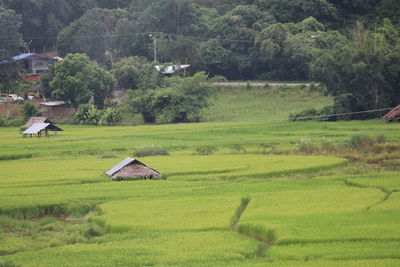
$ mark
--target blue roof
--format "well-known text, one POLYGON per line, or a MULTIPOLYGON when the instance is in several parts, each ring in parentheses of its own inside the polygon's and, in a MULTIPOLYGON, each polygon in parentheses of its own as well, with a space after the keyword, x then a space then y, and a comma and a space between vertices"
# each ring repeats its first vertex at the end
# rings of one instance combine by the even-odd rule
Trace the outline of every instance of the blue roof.
POLYGON ((15 61, 22 60, 33 55, 36 55, 36 53, 25 53, 18 55, 11 58, 15 61))

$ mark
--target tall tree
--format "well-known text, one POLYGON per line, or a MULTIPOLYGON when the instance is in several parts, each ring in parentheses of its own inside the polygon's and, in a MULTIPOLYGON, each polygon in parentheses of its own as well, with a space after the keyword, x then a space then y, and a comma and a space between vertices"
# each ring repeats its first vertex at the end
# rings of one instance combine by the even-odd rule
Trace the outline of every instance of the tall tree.
POLYGON ((108 61, 112 64, 115 59, 119 45, 116 41, 116 36, 123 35, 129 35, 129 32, 119 32, 119 30, 124 30, 129 22, 128 18, 129 16, 126 10, 120 9, 116 9, 112 10, 95 8, 88 11, 80 18, 62 30, 58 36, 58 51, 63 56, 69 53, 87 53, 92 59, 96 60, 100 63, 105 63, 108 61))
POLYGON ((0 7, 0 74, 0 91, 6 91, 10 86, 10 80, 17 77, 18 73, 18 67, 17 63, 13 61, 11 57, 17 55, 21 50, 23 51, 25 47, 25 43, 23 42, 22 35, 19 31, 22 23, 21 20, 21 16, 16 14, 15 11, 6 9, 0 7))
MULTIPOLYGON (((315 61, 312 66, 312 71, 315 77, 326 85, 330 93, 335 97, 336 107, 338 111, 350 112, 357 111, 392 107, 400 103, 399 87, 400 81, 400 34, 398 28, 393 25, 389 20, 385 20, 382 26, 375 31, 366 30, 360 22, 354 29, 351 40, 345 45, 341 46, 337 46, 333 49, 323 51, 315 61)), ((363 118, 371 116, 376 116, 376 114, 368 115, 355 115, 351 118, 363 118)))
POLYGON ((106 97, 111 96, 112 90, 115 84, 115 80, 112 75, 112 74, 102 68, 95 65, 90 62, 89 57, 83 54, 68 54, 66 58, 52 66, 53 70, 49 71, 53 76, 46 80, 50 80, 49 85, 50 89, 49 92, 54 99, 67 101, 76 107, 81 104, 86 104, 92 96, 95 104, 99 108, 103 108, 106 97))

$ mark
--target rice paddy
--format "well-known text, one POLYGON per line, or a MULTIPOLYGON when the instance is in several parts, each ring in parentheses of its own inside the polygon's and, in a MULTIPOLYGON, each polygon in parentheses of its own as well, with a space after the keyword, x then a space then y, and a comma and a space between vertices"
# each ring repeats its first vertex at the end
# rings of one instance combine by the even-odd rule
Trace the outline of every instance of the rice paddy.
MULTIPOLYGON (((385 124, 380 121, 330 123, 304 122, 252 122, 103 127, 65 125, 63 133, 56 137, 44 138, 21 138, 17 128, 0 128, 0 266, 182 266, 395 266, 400 264, 400 177, 399 172, 378 168, 375 164, 356 165, 339 155, 302 155, 297 152, 298 144, 305 139, 315 142, 332 142, 340 144, 357 134, 374 135, 385 135, 388 145, 399 143, 398 125, 385 124), (102 173, 127 157, 132 157, 136 147, 157 146, 169 151, 169 155, 140 157, 141 161, 165 175, 165 180, 112 181, 102 173), (250 200, 238 217, 236 227, 229 226, 243 198, 250 200), (198 148, 215 147, 211 152, 200 155, 198 148)), ((400 153, 395 145, 391 146, 391 156, 400 153)))

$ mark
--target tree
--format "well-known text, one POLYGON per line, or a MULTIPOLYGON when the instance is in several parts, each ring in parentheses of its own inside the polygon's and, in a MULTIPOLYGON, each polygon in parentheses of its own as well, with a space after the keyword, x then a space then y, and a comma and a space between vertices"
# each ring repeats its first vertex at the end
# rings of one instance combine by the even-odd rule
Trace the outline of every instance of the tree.
POLYGON ((102 68, 91 63, 88 56, 81 54, 68 54, 66 58, 52 66, 53 70, 49 71, 53 76, 49 79, 51 80, 48 84, 50 88, 49 92, 54 99, 67 101, 76 107, 81 104, 89 103, 88 102, 92 96, 94 98, 94 102, 100 110, 103 108, 105 99, 110 96, 116 80, 113 78, 112 74, 102 68))
POLYGON ((317 39, 324 35, 325 27, 313 17, 309 17, 298 23, 276 23, 267 27, 259 33, 256 39, 256 46, 268 60, 268 67, 273 73, 274 77, 284 80, 305 80, 309 79, 309 65, 315 57, 318 52, 317 39))
POLYGON ((113 64, 120 44, 116 41, 116 37, 120 34, 129 34, 129 32, 119 32, 129 29, 129 15, 126 10, 118 9, 113 9, 115 10, 94 8, 88 11, 81 17, 66 27, 58 34, 57 43, 59 53, 63 56, 69 53, 85 53, 91 58, 100 63, 108 63, 113 64))
POLYGON ((13 10, 8 10, 0 7, 0 70, 0 91, 4 91, 9 90, 10 86, 11 79, 16 78, 18 74, 19 69, 17 63, 13 61, 11 57, 14 56, 23 49, 25 45, 22 39, 22 35, 19 31, 22 23, 21 20, 21 16, 16 14, 13 10))
MULTIPOLYGON (((399 31, 389 20, 385 20, 382 26, 375 31, 368 30, 360 23, 354 28, 351 39, 343 46, 337 46, 332 49, 323 51, 312 64, 312 73, 317 79, 326 84, 328 90, 335 98, 335 103, 337 111, 342 112, 353 112, 374 109, 393 107, 400 102, 400 97, 398 93, 398 86, 400 83, 400 51, 398 48, 400 44, 399 31)), ((377 115, 372 113, 364 115, 354 115, 349 118, 366 118, 377 115)))
POLYGON ((163 77, 161 75, 156 69, 154 63, 150 63, 146 58, 140 57, 131 57, 123 58, 117 62, 112 70, 112 72, 117 80, 118 81, 118 85, 126 89, 144 89, 155 88, 159 84, 160 84, 163 77))
POLYGON ((144 90, 129 91, 124 104, 131 107, 133 112, 141 114, 145 122, 155 122, 158 120, 164 122, 178 122, 199 121, 201 118, 201 110, 210 105, 210 97, 215 93, 215 87, 207 82, 207 76, 203 73, 197 73, 193 76, 184 78, 177 77, 169 78, 165 87, 160 87, 156 90, 152 90, 142 91, 144 90))
POLYGON ((41 115, 41 113, 39 111, 38 106, 30 102, 25 102, 21 107, 21 112, 24 116, 25 120, 26 119, 30 117, 33 117, 41 115))

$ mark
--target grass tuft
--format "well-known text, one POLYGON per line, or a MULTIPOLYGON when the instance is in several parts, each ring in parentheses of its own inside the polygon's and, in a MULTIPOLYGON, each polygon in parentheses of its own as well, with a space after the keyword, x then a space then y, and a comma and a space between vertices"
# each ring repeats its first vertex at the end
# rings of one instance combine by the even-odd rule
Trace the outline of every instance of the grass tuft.
POLYGON ((164 148, 160 146, 148 145, 146 146, 140 146, 135 148, 132 156, 139 157, 157 156, 160 155, 169 155, 169 152, 164 148))

